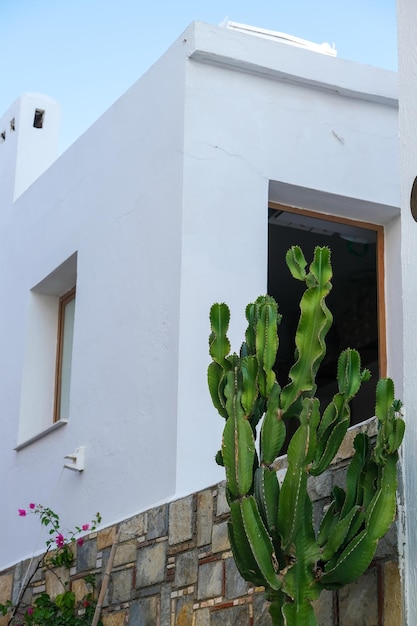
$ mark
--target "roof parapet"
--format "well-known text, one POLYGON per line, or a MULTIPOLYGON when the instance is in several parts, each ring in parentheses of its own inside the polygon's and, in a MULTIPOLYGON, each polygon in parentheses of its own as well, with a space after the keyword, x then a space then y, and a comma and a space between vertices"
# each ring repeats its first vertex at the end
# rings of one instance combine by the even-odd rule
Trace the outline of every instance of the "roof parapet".
POLYGON ((323 54, 335 57, 337 56, 337 51, 334 43, 331 45, 326 42, 319 44, 281 32, 264 29, 227 20, 224 25, 227 28, 233 30, 250 34, 294 46, 299 47, 323 54))

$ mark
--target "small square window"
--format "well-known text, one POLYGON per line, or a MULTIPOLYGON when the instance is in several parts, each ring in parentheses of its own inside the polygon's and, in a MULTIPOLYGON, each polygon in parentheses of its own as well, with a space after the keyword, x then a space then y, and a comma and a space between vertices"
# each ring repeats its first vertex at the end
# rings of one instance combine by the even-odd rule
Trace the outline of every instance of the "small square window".
POLYGON ((45 114, 45 110, 39 109, 35 109, 34 119, 33 123, 33 127, 39 129, 43 128, 45 114))

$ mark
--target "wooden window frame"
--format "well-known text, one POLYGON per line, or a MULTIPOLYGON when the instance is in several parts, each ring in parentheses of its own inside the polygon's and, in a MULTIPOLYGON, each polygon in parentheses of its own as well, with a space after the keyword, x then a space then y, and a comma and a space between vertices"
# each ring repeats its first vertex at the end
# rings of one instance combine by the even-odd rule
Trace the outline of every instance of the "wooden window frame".
POLYGON ((376 261, 377 283, 377 312, 378 334, 378 351, 379 377, 387 377, 387 352, 386 329, 385 285, 385 269, 384 260, 385 256, 384 239, 384 227, 375 223, 365 222, 348 218, 291 206, 281 204, 276 202, 270 201, 267 207, 272 209, 300 215, 325 221, 348 225, 376 232, 377 239, 376 244, 376 261))
POLYGON ((58 311, 57 349, 56 354, 55 381, 54 400, 53 423, 60 422, 60 408, 61 400, 63 353, 65 318, 65 314, 66 306, 73 300, 75 300, 76 292, 76 288, 75 286, 59 298, 58 311))

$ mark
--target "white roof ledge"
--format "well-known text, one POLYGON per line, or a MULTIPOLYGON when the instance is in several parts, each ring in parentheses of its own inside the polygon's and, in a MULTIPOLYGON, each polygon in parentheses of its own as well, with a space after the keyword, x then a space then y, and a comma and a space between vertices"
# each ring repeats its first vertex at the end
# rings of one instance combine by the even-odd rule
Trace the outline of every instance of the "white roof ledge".
POLYGON ((252 34, 232 29, 212 26, 196 21, 192 26, 193 44, 189 49, 188 57, 192 60, 289 83, 303 85, 337 94, 346 97, 379 103, 388 107, 398 108, 397 74, 387 70, 357 63, 334 57, 297 46, 290 46, 275 39, 253 36, 252 34))

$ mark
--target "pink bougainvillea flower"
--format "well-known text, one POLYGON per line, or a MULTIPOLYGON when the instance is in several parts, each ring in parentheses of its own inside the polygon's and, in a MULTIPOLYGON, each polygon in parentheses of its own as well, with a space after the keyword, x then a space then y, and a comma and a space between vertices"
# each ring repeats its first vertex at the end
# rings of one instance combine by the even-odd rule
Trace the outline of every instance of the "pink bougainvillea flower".
POLYGON ((62 548, 64 545, 65 541, 64 536, 60 533, 59 533, 56 538, 55 541, 57 545, 58 548, 62 548))
POLYGON ((29 616, 33 615, 34 610, 32 606, 29 606, 27 609, 27 613, 29 616))
POLYGON ((18 509, 18 512, 19 516, 26 516, 26 510, 22 509, 18 509))
POLYGON ((85 531, 87 531, 89 529, 90 525, 88 524, 83 524, 82 526, 82 530, 85 531))
POLYGON ((29 506, 29 508, 33 510, 34 508, 35 510, 35 505, 36 507, 35 503, 30 503, 29 506))
POLYGON ((78 546, 82 547, 81 546, 83 545, 84 541, 85 540, 81 537, 79 537, 76 542, 78 546))

